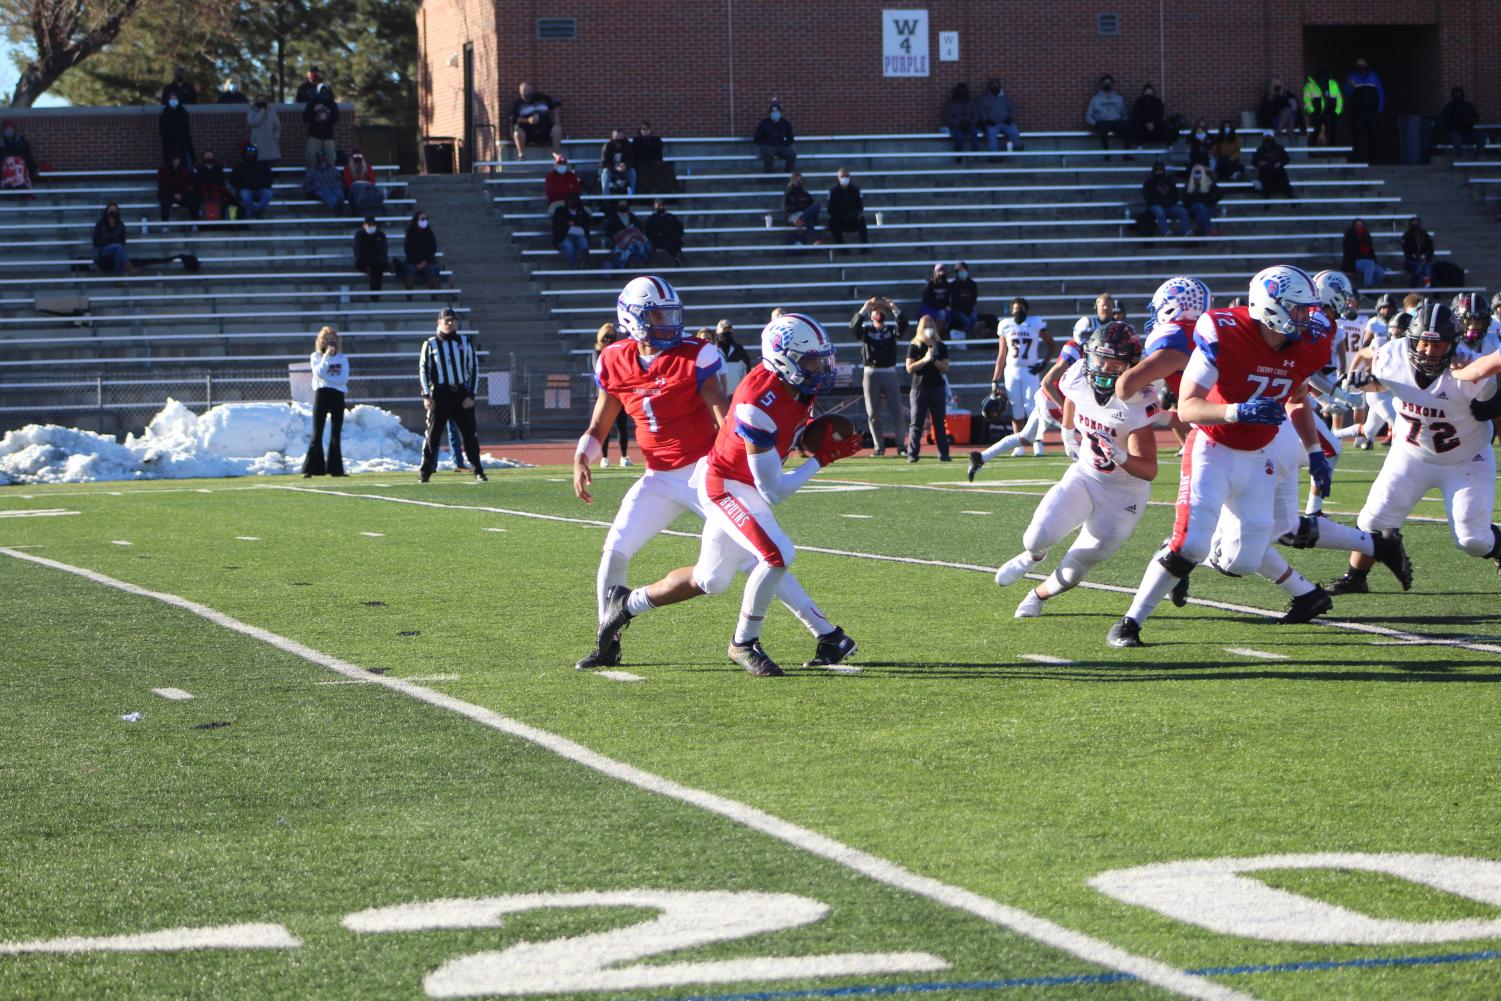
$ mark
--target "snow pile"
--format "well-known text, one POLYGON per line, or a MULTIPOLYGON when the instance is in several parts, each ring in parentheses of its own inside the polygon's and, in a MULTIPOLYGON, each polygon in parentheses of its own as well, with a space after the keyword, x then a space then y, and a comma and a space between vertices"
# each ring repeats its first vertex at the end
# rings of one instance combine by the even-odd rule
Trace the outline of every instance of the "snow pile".
MULTIPOLYGON (((171 399, 140 436, 128 435, 123 444, 96 433, 50 425, 32 425, 7 433, 0 441, 0 485, 21 482, 47 483, 170 478, 204 478, 298 473, 312 434, 311 408, 297 403, 236 403, 217 406, 200 416, 171 399)), ((422 438, 403 427, 395 415, 374 406, 358 405, 346 412, 341 440, 346 473, 415 471, 420 463, 422 438)), ((491 459, 486 466, 518 466, 524 463, 491 459)))

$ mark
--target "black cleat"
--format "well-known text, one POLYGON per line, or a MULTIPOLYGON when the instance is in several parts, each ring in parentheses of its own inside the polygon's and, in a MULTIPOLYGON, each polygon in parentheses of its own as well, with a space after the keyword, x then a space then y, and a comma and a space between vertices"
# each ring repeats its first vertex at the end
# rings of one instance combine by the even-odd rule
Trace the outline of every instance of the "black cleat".
POLYGON ((971 451, 969 454, 969 461, 967 471, 967 478, 969 482, 973 482, 976 475, 985 464, 982 452, 978 451, 971 451))
POLYGON ((847 636, 841 628, 835 627, 832 631, 819 637, 814 657, 802 666, 807 667, 827 667, 841 663, 857 651, 857 645, 853 639, 847 636))
POLYGON ((1133 619, 1128 616, 1122 618, 1112 626, 1107 636, 1107 641, 1112 647, 1121 648, 1129 648, 1140 647, 1144 645, 1140 638, 1140 625, 1133 619))
POLYGON ((1345 574, 1331 583, 1326 590, 1329 595, 1360 594, 1370 593, 1366 573, 1347 570, 1345 574))
POLYGON ((1412 565, 1404 546, 1400 530, 1393 530, 1390 535, 1380 532, 1372 532, 1375 558, 1394 573, 1405 592, 1411 589, 1413 574, 1412 565))
POLYGON ((775 677, 784 676, 784 672, 763 650, 758 639, 743 645, 731 643, 727 651, 729 658, 735 663, 741 666, 752 676, 763 677, 775 677))
POLYGON ((485 482, 489 479, 483 470, 476 468, 474 472, 474 477, 477 482, 485 482))
POLYGON ((1189 597, 1189 576, 1186 575, 1179 579, 1172 589, 1169 596, 1174 606, 1181 608, 1187 605, 1189 597))
POLYGON ((621 645, 618 636, 603 644, 597 645, 595 649, 584 658, 578 661, 575 666, 576 670, 584 671, 616 666, 620 664, 621 645))
POLYGON ((1313 590, 1293 598, 1288 608, 1282 617, 1276 621, 1280 624, 1299 624, 1308 622, 1333 608, 1333 603, 1328 592, 1319 585, 1315 585, 1313 590))
POLYGON ((628 626, 633 617, 627 609, 627 600, 630 594, 630 588, 617 585, 610 587, 606 594, 605 611, 603 620, 597 632, 596 642, 599 649, 604 650, 610 642, 618 643, 618 634, 628 626))

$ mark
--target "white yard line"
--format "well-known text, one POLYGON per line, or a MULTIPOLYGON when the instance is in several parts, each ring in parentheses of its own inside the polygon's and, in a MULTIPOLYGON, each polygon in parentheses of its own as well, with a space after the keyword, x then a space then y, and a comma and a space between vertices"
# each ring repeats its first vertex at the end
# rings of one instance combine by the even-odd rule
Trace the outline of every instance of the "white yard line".
POLYGON ((873 518, 873 516, 865 514, 846 513, 841 516, 847 519, 862 520, 869 520, 873 518))
POLYGON ((1043 664, 1061 666, 1075 665, 1075 661, 1050 655, 1042 654, 1021 654, 1021 659, 1043 664))
POLYGON ((975 516, 988 516, 993 513, 991 511, 971 510, 962 510, 957 513, 962 515, 975 516))
POLYGON ((1097 965, 1117 970, 1176 994, 1206 1001, 1254 1001, 1253 997, 1150 958, 1133 954, 1109 943, 968 890, 920 874, 740 802, 678 783, 603 755, 579 743, 478 706, 401 679, 371 674, 357 665, 313 649, 287 637, 248 624, 203 605, 175 595, 150 590, 82 568, 9 549, 0 549, 1 555, 66 572, 108 587, 185 610, 221 627, 255 639, 345 677, 368 682, 462 716, 487 727, 528 742, 606 776, 710 812, 883 883, 967 913, 1097 965))
POLYGON ((130 546, 134 544, 130 541, 124 540, 112 540, 112 544, 119 546, 130 546))
POLYGON ((385 533, 363 531, 357 534, 367 537, 374 538, 384 537, 385 533))
POLYGON ((73 937, 17 942, 0 942, 0 956, 37 953, 139 952, 168 952, 213 949, 283 949, 300 948, 301 942, 281 925, 254 923, 208 927, 169 929, 142 933, 100 937, 73 937))
POLYGON ((619 682, 640 682, 645 680, 643 677, 626 671, 606 670, 593 672, 596 676, 619 682))
POLYGON ((61 509, 18 509, 16 510, 0 511, 0 518, 50 517, 59 516, 77 515, 81 512, 61 509))
POLYGON ((152 692, 162 698, 172 701, 185 701, 193 699, 192 694, 179 688, 166 687, 164 688, 153 688, 152 692))
POLYGON ((237 536, 236 539, 238 541, 260 541, 260 537, 242 536, 237 536))
POLYGON ((1275 661, 1283 661, 1291 659, 1288 655, 1242 647, 1224 647, 1224 651, 1233 655, 1252 658, 1275 661))

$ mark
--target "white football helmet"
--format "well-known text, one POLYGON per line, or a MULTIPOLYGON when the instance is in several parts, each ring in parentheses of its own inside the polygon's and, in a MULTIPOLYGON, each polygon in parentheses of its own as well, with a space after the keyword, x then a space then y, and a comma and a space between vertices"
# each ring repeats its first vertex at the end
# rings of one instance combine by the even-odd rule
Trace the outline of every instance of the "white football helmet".
POLYGON ((1168 323, 1180 320, 1196 321, 1210 307, 1211 294, 1206 284, 1200 280, 1189 276, 1175 276, 1164 281, 1153 294, 1149 308, 1149 320, 1156 323, 1168 323))
POLYGON ((1343 272, 1335 270, 1323 270, 1314 275, 1314 284, 1322 305, 1333 316, 1346 316, 1348 310, 1351 315, 1346 318, 1353 318, 1353 313, 1358 306, 1359 296, 1349 279, 1343 272))
POLYGON ((1291 340, 1297 340, 1328 329, 1327 322, 1320 312, 1321 302, 1312 278, 1300 268, 1286 265, 1276 265, 1262 270, 1253 277, 1249 287, 1248 308, 1251 317, 1291 340))
POLYGON ((654 276, 642 276, 631 280, 622 290, 617 301, 617 323, 620 331, 637 341, 642 342, 659 351, 669 349, 681 343, 683 338, 683 305, 674 288, 664 279, 654 276))
POLYGON ((799 313, 785 313, 765 325, 761 335, 762 364, 778 375, 789 385, 805 393, 814 394, 832 389, 834 382, 834 348, 824 328, 815 319, 799 313))

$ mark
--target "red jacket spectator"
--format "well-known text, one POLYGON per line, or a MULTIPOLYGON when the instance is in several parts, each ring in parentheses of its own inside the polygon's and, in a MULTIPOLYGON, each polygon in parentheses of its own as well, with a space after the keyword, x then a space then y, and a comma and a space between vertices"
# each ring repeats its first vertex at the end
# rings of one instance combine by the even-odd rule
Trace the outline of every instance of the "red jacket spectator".
POLYGON ((566 157, 556 156, 554 170, 547 175, 544 182, 545 198, 549 206, 566 201, 569 194, 576 193, 582 195, 583 191, 581 180, 571 168, 566 157))
POLYGON ((347 192, 352 184, 359 181, 364 181, 371 184, 376 183, 376 177, 373 169, 365 159, 362 152, 356 149, 352 153, 342 173, 343 186, 347 192))

